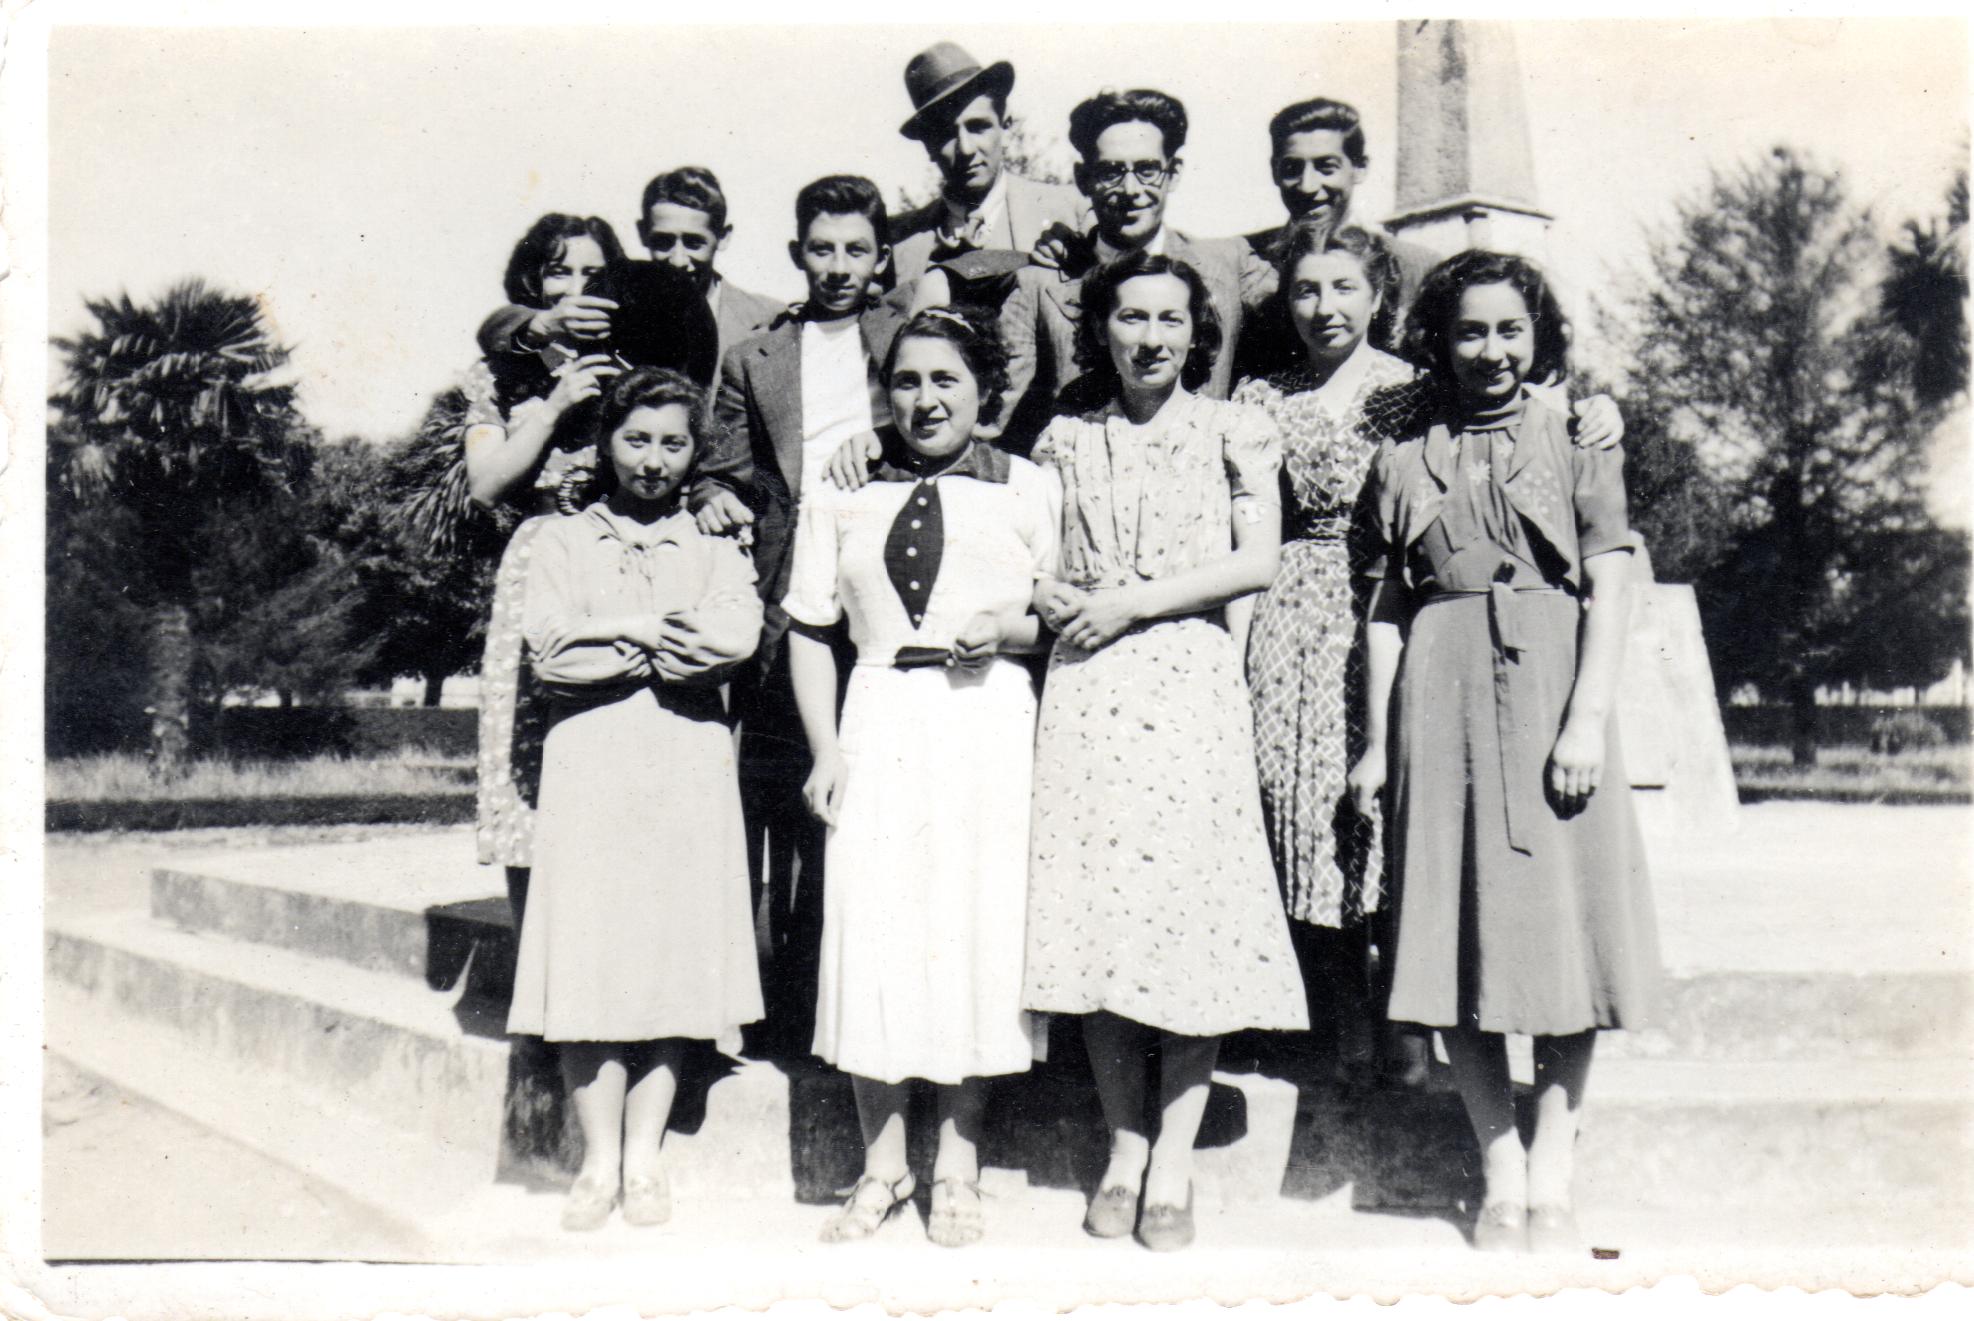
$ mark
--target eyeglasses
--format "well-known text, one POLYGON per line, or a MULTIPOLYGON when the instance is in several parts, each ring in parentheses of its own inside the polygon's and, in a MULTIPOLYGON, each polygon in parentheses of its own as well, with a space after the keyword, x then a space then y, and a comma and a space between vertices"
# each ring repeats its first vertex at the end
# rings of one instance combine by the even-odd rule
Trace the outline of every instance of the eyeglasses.
POLYGON ((1150 188, 1161 186, 1172 174, 1172 166, 1165 161, 1143 160, 1129 163, 1115 160, 1097 162, 1087 167, 1091 178, 1098 187, 1113 188, 1121 185, 1127 176, 1134 177, 1140 185, 1150 188))

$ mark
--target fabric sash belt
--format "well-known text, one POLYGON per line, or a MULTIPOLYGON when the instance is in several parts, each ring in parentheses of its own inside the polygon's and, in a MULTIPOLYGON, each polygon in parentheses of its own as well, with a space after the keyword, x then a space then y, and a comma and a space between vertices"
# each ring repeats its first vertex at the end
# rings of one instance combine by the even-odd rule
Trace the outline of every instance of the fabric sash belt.
POLYGON ((1546 585, 1517 586, 1499 579, 1485 588, 1456 589, 1434 588, 1422 607, 1455 600, 1485 598, 1493 641, 1492 658, 1494 706, 1504 791, 1504 809, 1509 845, 1525 855, 1532 852, 1532 827, 1548 810, 1542 782, 1557 730, 1535 719, 1539 706, 1538 676, 1520 661, 1529 641, 1529 623, 1516 597, 1528 594, 1572 595, 1562 588, 1546 585))

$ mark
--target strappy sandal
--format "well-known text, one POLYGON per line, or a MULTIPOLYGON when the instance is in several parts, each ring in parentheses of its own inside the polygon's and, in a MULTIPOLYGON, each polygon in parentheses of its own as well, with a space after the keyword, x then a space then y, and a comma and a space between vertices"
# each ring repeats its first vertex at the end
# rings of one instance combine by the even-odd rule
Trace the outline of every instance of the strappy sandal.
POLYGON ((913 1175, 908 1172, 897 1181, 888 1183, 874 1176, 864 1175, 850 1188, 838 1193, 847 1196, 846 1204, 823 1225, 818 1237, 825 1243, 853 1242, 871 1238, 896 1211, 910 1200, 916 1187, 913 1175))
POLYGON ((983 1192, 978 1181, 948 1177, 935 1180, 932 1186, 932 1201, 927 1223, 927 1237, 935 1244, 951 1248, 968 1246, 980 1240, 984 1234, 983 1192), (970 1201, 963 1195, 970 1194, 970 1201))

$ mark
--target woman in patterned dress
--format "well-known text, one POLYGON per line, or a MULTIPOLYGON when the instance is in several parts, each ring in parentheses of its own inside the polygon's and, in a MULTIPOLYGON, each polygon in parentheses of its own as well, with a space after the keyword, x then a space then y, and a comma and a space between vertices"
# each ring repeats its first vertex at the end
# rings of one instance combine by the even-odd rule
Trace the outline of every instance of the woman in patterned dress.
POLYGON ((1064 489, 1059 573, 1037 585, 1037 605, 1058 635, 1044 688, 1036 752, 1025 1001, 1029 1009, 1079 1015, 1111 1138, 1110 1157, 1084 1225, 1099 1237, 1131 1234, 1152 1249, 1177 1249, 1192 1241, 1192 1152, 1222 1034, 1244 1028, 1306 1028, 1305 1002, 1262 826, 1249 707, 1240 671, 1243 599, 1270 583, 1279 557, 1279 433, 1261 411, 1194 393, 1207 380, 1220 335, 1202 279, 1183 261, 1141 253, 1099 269, 1085 285, 1078 343, 1084 367, 1109 388, 1100 405, 1054 418, 1034 449, 1034 461, 1058 473, 1064 489))
MULTIPOLYGON (((612 229, 602 219, 551 213, 540 218, 514 246, 503 283, 511 303, 543 309, 551 323, 549 347, 539 356, 488 358, 478 363, 466 378, 461 448, 466 495, 480 508, 522 516, 572 511, 578 483, 594 469, 593 402, 623 364, 607 352, 581 351, 554 315, 584 296, 606 295, 626 259, 612 229)), ((481 672, 476 847, 481 865, 503 865, 518 927, 527 891, 545 709, 533 675, 522 664, 522 586, 537 524, 523 521, 513 532, 497 571, 481 672)))
POLYGON ((1341 1055, 1373 1013, 1366 983, 1366 920, 1379 909, 1382 855, 1378 815, 1357 813, 1344 779, 1361 743, 1359 641, 1364 594, 1351 567, 1351 538, 1359 491, 1381 440, 1403 434, 1428 400, 1410 365, 1372 346, 1387 341, 1398 281, 1398 266, 1384 240, 1362 228, 1300 223, 1291 230, 1278 261, 1283 299, 1303 351, 1303 363, 1276 375, 1244 381, 1232 396, 1272 417, 1283 435, 1284 539, 1281 570, 1256 605, 1247 658, 1264 818, 1309 993, 1311 1018, 1335 1023, 1341 1055))
POLYGON ((1564 415, 1525 388, 1528 380, 1559 378, 1567 364, 1567 324, 1542 273, 1519 257, 1470 250, 1439 265, 1427 278, 1408 320, 1407 353, 1428 369, 1442 396, 1427 425, 1379 450, 1366 496, 1382 544, 1369 627, 1365 752, 1349 779, 1366 809, 1389 777, 1396 932, 1389 1014, 1438 1030, 1482 1151, 1485 1189, 1473 1240, 1482 1249, 1573 1249, 1572 1154, 1598 1029, 1639 1026, 1654 1013, 1659 969, 1655 920, 1639 836, 1617 743, 1615 712, 1635 538, 1628 524, 1620 450, 1572 445, 1564 415), (1526 1151, 1517 1126, 1504 1033, 1534 1036, 1536 1125, 1526 1151))

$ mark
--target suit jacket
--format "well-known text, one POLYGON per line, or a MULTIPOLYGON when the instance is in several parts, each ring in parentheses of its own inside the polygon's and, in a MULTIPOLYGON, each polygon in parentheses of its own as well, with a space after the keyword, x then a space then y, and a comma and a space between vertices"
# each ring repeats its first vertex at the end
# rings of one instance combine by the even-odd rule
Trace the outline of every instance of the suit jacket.
MULTIPOLYGON (((1003 174, 1006 199, 1006 221, 986 246, 1024 252, 1031 250, 1043 232, 1057 222, 1079 231, 1088 225, 1088 203, 1073 185, 1042 183, 1008 172, 1003 174)), ((925 206, 893 217, 889 228, 895 281, 903 287, 923 276, 931 262, 938 228, 945 215, 944 199, 936 197, 925 206)))
POLYGON ((719 302, 716 316, 719 352, 721 357, 742 342, 766 332, 786 307, 785 303, 741 288, 729 280, 722 278, 719 283, 719 302))
MULTIPOLYGON (((779 605, 786 591, 795 520, 799 504, 804 434, 801 383, 802 322, 792 318, 770 331, 737 344, 724 358, 716 401, 714 432, 698 470, 690 502, 696 510, 719 487, 737 493, 755 513, 754 550, 759 589, 767 608, 760 663, 765 670, 788 622, 779 605)), ((876 423, 882 424, 889 411, 876 376, 904 319, 895 306, 876 300, 859 318, 876 423)))
MULTIPOLYGON (((1084 276, 1031 266, 1017 272, 1014 289, 1001 308, 1000 331, 1009 355, 1009 388, 1001 411, 1003 444, 1023 454, 1054 415, 1056 397, 1084 373, 1074 357, 1084 276)), ((1199 240, 1168 229, 1165 254, 1188 263, 1202 276, 1221 324, 1222 347, 1203 393, 1221 399, 1228 398, 1233 380, 1233 350, 1240 337, 1244 314, 1241 290, 1241 241, 1233 239, 1199 240)))
MULTIPOLYGON (((628 261, 621 288, 612 294, 619 303, 609 347, 634 366, 668 367, 681 370, 703 386, 713 383, 719 356, 719 332, 711 311, 684 272, 661 262, 628 261)), ((478 341, 483 353, 494 362, 510 356, 533 357, 533 352, 516 344, 516 337, 539 309, 509 305, 494 311, 479 328, 478 341)))

